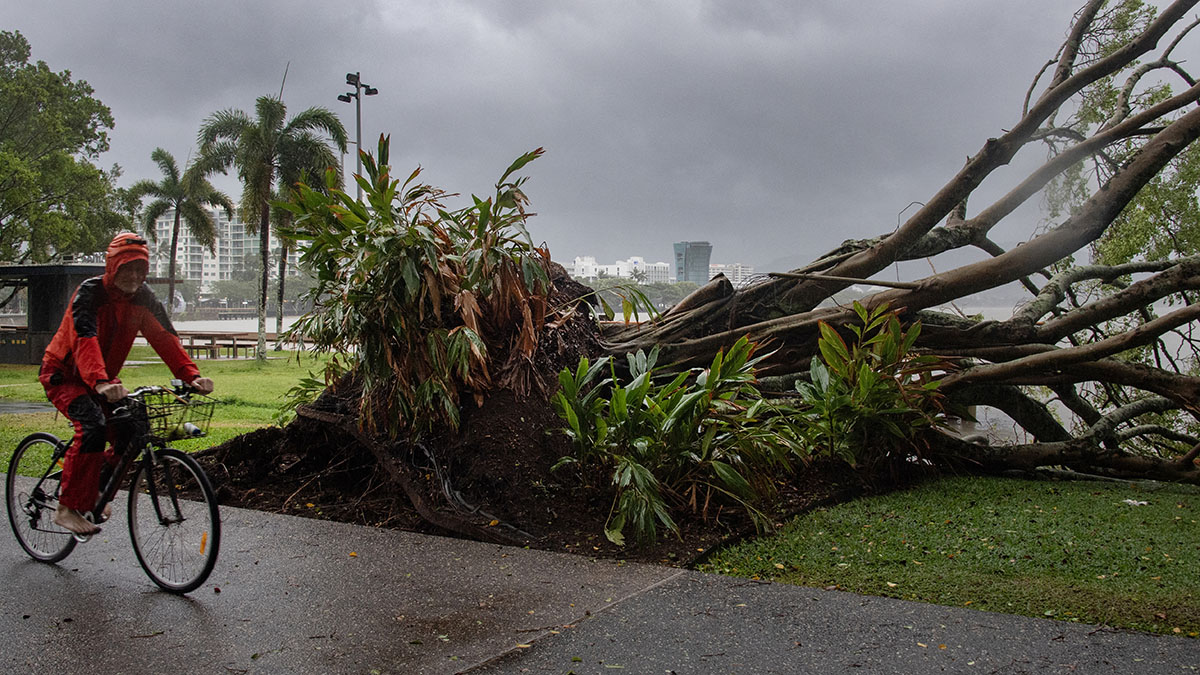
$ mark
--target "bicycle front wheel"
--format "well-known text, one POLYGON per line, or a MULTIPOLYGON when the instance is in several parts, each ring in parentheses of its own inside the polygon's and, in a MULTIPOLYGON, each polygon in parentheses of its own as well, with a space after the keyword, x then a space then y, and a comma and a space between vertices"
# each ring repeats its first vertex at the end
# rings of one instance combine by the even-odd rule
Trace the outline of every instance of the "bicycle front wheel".
POLYGON ((197 462, 185 453, 169 448, 154 452, 154 462, 142 462, 132 480, 129 491, 128 520, 132 544, 139 563, 151 579, 163 589, 176 593, 188 593, 203 584, 215 566, 219 550, 220 536, 220 519, 214 491, 207 477, 197 462))
POLYGON ((76 542, 71 533, 53 522, 53 517, 57 507, 65 446, 56 436, 46 433, 34 433, 22 440, 11 457, 6 478, 6 505, 10 524, 19 544, 31 557, 42 562, 55 563, 65 558, 75 547, 76 542))

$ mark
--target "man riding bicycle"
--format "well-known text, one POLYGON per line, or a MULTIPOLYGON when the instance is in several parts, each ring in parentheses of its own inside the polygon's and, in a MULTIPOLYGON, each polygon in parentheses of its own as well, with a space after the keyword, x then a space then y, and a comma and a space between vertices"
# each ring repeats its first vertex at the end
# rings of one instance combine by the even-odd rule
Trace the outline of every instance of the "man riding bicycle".
POLYGON ((203 377, 184 349, 162 305, 145 282, 149 267, 149 253, 146 240, 134 233, 119 233, 107 248, 105 274, 84 281, 76 291, 59 328, 46 350, 38 377, 55 407, 74 423, 75 433, 64 460, 60 500, 53 522, 78 535, 91 535, 100 529, 81 515, 96 506, 101 472, 105 463, 116 463, 115 451, 105 448, 110 437, 104 409, 128 395, 118 376, 139 330, 176 377, 205 395, 213 392, 213 380, 203 377))

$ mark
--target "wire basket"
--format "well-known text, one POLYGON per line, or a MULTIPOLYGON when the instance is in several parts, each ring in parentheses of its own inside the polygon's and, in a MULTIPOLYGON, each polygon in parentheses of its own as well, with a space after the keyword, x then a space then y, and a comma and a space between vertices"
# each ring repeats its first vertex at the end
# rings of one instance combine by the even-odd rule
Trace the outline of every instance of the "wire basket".
POLYGON ((215 401, 193 395, 189 400, 168 391, 156 393, 148 393, 143 397, 150 429, 151 436, 163 442, 203 436, 206 434, 213 414, 215 401))

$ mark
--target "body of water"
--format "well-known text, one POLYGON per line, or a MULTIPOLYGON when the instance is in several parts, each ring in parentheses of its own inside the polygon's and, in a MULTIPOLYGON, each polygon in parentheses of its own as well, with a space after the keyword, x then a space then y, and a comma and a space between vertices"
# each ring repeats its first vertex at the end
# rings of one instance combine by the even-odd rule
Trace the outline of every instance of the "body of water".
MULTIPOLYGON (((177 331, 192 332, 220 332, 243 333, 256 333, 258 329, 258 318, 239 318, 237 319, 185 321, 174 321, 173 324, 177 331)), ((267 318, 266 329, 268 333, 275 332, 276 320, 273 315, 267 318)), ((295 316, 284 316, 283 321, 283 327, 286 331, 299 317, 295 316)))

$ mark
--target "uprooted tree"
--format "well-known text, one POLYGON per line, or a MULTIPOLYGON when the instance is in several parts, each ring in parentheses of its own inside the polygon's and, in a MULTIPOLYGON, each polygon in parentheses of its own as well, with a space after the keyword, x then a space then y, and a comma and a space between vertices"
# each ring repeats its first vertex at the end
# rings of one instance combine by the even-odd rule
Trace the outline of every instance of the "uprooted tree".
POLYGON ((427 519, 446 528, 487 537, 487 511, 467 506, 454 478, 496 458, 473 441, 519 429, 478 429, 491 400, 502 406, 527 397, 547 409, 551 396, 577 452, 567 463, 605 462, 615 496, 606 531, 618 541, 625 524, 641 536, 672 525, 671 505, 705 509, 712 501, 731 500, 756 513, 755 499, 770 491, 762 474, 824 451, 859 467, 871 463, 846 440, 885 448, 891 464, 986 470, 1056 466, 1097 474, 1200 483, 1200 378, 1191 330, 1200 311, 1192 296, 1200 286, 1200 209, 1195 194, 1200 177, 1200 86, 1171 55, 1196 24, 1184 19, 1197 0, 1178 1, 1156 13, 1138 3, 1093 0, 1077 13, 1062 48, 1033 79, 1019 118, 1000 136, 988 139, 966 165, 893 232, 844 244, 804 267, 737 290, 720 277, 652 321, 600 324, 592 320, 586 294, 528 238, 523 180, 512 177, 541 151, 518 158, 497 184, 496 196, 448 211, 445 192, 418 182, 419 171, 400 182, 390 175, 384 138, 375 157, 364 155, 364 204, 331 184, 319 191, 300 185, 292 204, 295 236, 318 280, 315 311, 296 325, 307 341, 334 354, 317 402, 300 407, 297 424, 333 424, 371 450, 383 471, 427 519), (905 283, 891 283, 852 306, 827 301, 900 261, 930 258, 965 246, 981 249, 992 257, 905 283), (1022 442, 960 438, 940 424, 946 410, 962 414, 973 406, 1001 410, 1026 432, 1022 442), (1028 289, 1030 299, 1002 322, 955 316, 938 309, 963 297, 1016 282, 1028 289), (1051 209, 1041 233, 1010 251, 996 245, 989 234, 1021 205, 1044 194, 1051 209), (1047 159, 1001 198, 980 208, 967 202, 998 168, 1041 147, 1047 159), (892 381, 880 405, 855 408, 854 394, 892 381), (846 411, 874 415, 880 439, 866 437, 846 411))
POLYGON ((1094 1, 1078 12, 1065 44, 1033 81, 1020 119, 1002 136, 988 139, 967 164, 896 231, 870 240, 850 241, 804 268, 737 292, 711 289, 716 297, 687 311, 672 313, 649 330, 619 329, 606 336, 615 354, 659 343, 667 360, 695 366, 740 335, 783 345, 771 363, 773 372, 797 371, 813 353, 818 323, 843 324, 854 317, 848 308, 819 306, 829 296, 900 261, 929 257, 970 245, 993 257, 872 295, 863 302, 903 308, 906 319, 921 318, 926 327, 918 346, 956 360, 958 368, 940 380, 943 393, 962 404, 994 406, 1006 412, 1036 439, 1035 443, 972 448, 943 436, 948 452, 988 466, 1065 465, 1200 482, 1197 439, 1180 429, 1193 428, 1200 394, 1194 359, 1176 359, 1163 337, 1173 333, 1194 357, 1190 328, 1200 312, 1191 295, 1200 280, 1196 244, 1196 139, 1200 134, 1200 87, 1170 54, 1197 23, 1181 23, 1195 2, 1175 2, 1154 17, 1138 4, 1094 1), (1060 220, 1020 246, 1006 252, 989 239, 989 232, 1016 208, 1049 187, 1086 188, 1084 166, 1098 185, 1060 220), (963 321, 935 313, 931 308, 1017 280, 1030 289, 1031 300, 1004 322, 963 321), (971 214, 967 200, 995 170, 1008 164, 1019 150, 1037 143, 1050 149, 1050 157, 1003 197, 971 214), (1122 250, 1120 264, 1073 266, 1074 256, 1122 250), (1038 394, 1048 392, 1081 421, 1066 429, 1038 394), (1159 74, 1169 75, 1187 88, 1175 94, 1159 74), (1156 307, 1179 306, 1160 317, 1156 307))

